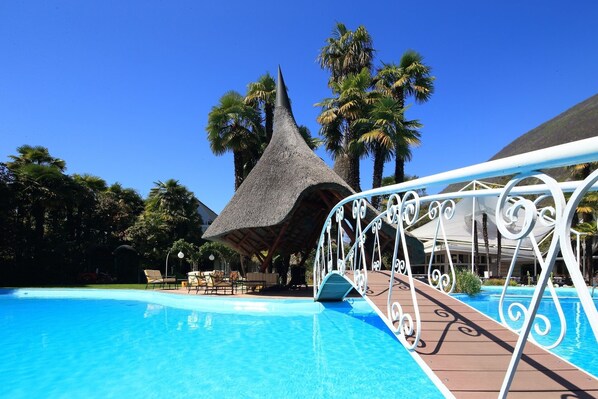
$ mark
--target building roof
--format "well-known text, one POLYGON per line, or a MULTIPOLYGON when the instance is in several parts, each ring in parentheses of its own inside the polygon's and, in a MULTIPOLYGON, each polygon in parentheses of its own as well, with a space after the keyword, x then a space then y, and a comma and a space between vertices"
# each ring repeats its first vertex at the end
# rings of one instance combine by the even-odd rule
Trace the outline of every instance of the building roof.
MULTIPOLYGON (((490 160, 494 160, 508 157, 563 144, 597 136, 598 132, 598 93, 547 121, 517 138, 493 156, 490 160)), ((546 172, 560 182, 568 179, 569 174, 565 168, 557 168, 546 172)), ((456 183, 445 188, 442 192, 452 192, 460 190, 466 183, 456 183)), ((499 179, 489 179, 489 181, 495 182, 499 179)))
POLYGON ((492 157, 491 160, 503 158, 567 143, 593 137, 598 135, 598 93, 526 133, 516 139, 492 157))
POLYGON ((224 243, 247 255, 259 255, 263 251, 289 254, 312 248, 317 240, 328 213, 337 202, 353 193, 353 190, 310 149, 300 134, 291 110, 281 71, 279 69, 272 139, 259 161, 237 190, 228 204, 205 232, 202 238, 224 243))

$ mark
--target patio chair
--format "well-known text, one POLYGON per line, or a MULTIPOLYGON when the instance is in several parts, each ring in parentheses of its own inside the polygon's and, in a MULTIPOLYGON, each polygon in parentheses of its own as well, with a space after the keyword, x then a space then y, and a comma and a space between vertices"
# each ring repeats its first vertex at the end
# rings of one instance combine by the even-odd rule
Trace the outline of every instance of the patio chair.
POLYGON ((200 287, 204 287, 205 289, 204 293, 206 293, 208 287, 208 283, 206 277, 201 271, 193 271, 188 273, 188 285, 187 283, 188 293, 194 286, 196 290, 196 295, 199 291, 200 287))
POLYGON ((230 289, 232 296, 233 292, 233 282, 224 280, 224 273, 221 271, 215 271, 209 275, 208 282, 208 289, 211 288, 212 292, 217 294, 219 289, 225 290, 230 289))
POLYGON ((174 277, 162 277, 160 270, 146 269, 145 268, 144 272, 147 279, 147 283, 145 289, 151 284, 153 290, 158 283, 162 288, 167 284, 177 284, 177 279, 174 277))

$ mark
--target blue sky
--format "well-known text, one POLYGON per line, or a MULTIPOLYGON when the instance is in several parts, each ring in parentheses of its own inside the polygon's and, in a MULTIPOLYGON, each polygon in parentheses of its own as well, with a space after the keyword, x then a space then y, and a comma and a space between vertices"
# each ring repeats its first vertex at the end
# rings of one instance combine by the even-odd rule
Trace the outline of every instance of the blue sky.
MULTIPOLYGON (((319 68, 315 58, 338 20, 352 29, 363 24, 373 37, 377 62, 398 62, 405 49, 420 51, 436 77, 436 92, 428 104, 411 106, 406 116, 422 121, 422 146, 413 150, 413 160, 405 166, 407 173, 424 176, 485 161, 515 138, 598 92, 598 1, 582 1, 408 1, 242 1, 210 2, 194 1, 0 1, 0 162, 6 162, 21 144, 42 145, 67 162, 67 173, 89 173, 137 190, 145 197, 155 181, 176 178, 216 212, 220 212, 234 193, 232 155, 215 157, 210 151, 205 132, 208 112, 226 90, 236 90, 244 94, 246 86, 268 70, 273 75, 281 64, 297 122, 308 126, 314 135, 318 132, 316 103, 330 95, 326 72, 319 68)), ((362 188, 371 188, 371 160, 362 161, 362 188)), ((317 153, 331 166, 333 161, 322 150, 317 153)), ((392 165, 387 165, 384 174, 392 174, 392 165)))

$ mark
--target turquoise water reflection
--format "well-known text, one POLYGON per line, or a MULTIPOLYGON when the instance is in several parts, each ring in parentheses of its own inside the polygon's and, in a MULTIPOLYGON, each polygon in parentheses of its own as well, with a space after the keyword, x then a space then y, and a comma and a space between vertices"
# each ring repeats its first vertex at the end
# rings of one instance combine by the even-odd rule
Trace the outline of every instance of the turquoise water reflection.
POLYGON ((443 396, 372 311, 362 301, 348 304, 324 306, 310 301, 295 301, 271 305, 267 302, 233 301, 198 302, 195 310, 192 301, 185 299, 183 309, 146 300, 66 299, 41 297, 33 291, 27 295, 0 295, 0 397, 23 398, 83 398, 88 397, 167 398, 261 398, 268 397, 301 398, 402 397, 439 398, 443 396))

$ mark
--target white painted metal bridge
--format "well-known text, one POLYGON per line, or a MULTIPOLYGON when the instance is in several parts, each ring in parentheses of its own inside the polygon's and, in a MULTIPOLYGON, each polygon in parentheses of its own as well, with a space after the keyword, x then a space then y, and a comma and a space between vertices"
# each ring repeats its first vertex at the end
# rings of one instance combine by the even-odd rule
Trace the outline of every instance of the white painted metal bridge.
POLYGON ((330 213, 320 235, 314 267, 314 299, 319 300, 342 300, 353 288, 370 301, 403 345, 420 356, 427 367, 435 373, 436 381, 448 387, 457 397, 485 397, 573 395, 579 397, 598 397, 598 380, 570 365, 559 369, 558 360, 545 358, 546 352, 538 346, 536 338, 556 328, 560 333, 555 341, 542 346, 547 349, 559 344, 568 330, 551 279, 557 257, 561 256, 568 274, 577 291, 584 312, 598 342, 598 312, 586 284, 571 238, 571 227, 578 206, 589 193, 598 190, 598 169, 581 181, 559 183, 543 170, 598 161, 598 137, 476 165, 399 184, 358 193, 338 203, 330 213), (503 288, 499 309, 503 327, 495 332, 492 324, 471 314, 471 309, 446 295, 454 290, 456 278, 456 261, 446 231, 446 225, 454 216, 456 205, 462 198, 493 197, 497 199, 492 217, 501 236, 515 243, 511 252, 505 277, 507 282, 519 272, 516 267, 524 241, 531 244, 531 252, 539 266, 540 274, 529 306, 517 302, 506 308, 502 301, 509 289, 508 283, 503 288), (413 253, 408 247, 409 230, 423 216, 437 225, 424 275, 427 285, 415 280, 413 253), (506 176, 511 178, 505 188, 435 194, 419 196, 417 190, 506 176), (556 305, 560 325, 552 325, 547 316, 538 313, 539 302, 546 290, 556 305), (374 196, 382 196, 385 206, 375 218, 365 218, 369 207, 368 200, 374 196), (490 359, 476 355, 479 364, 464 365, 466 352, 475 353, 469 343, 476 343, 476 351, 488 347, 490 359), (537 225, 551 231, 546 245, 540 246, 533 232, 537 225), (445 335, 441 340, 437 333, 439 318, 464 328, 454 333, 449 325, 444 327, 445 335), (447 262, 447 267, 439 267, 434 261, 440 253, 447 262), (459 342, 461 348, 451 355, 450 342, 459 342), (424 354, 434 341, 438 349, 436 353, 424 354), (521 378, 537 382, 523 388, 521 378), (390 226, 394 232, 394 238, 383 234, 390 226), (513 327, 515 321, 524 318, 521 327, 513 327), (433 360, 440 352, 443 360, 433 360), (544 361, 538 360, 538 350, 544 361), (450 363, 455 370, 447 370, 450 363))

